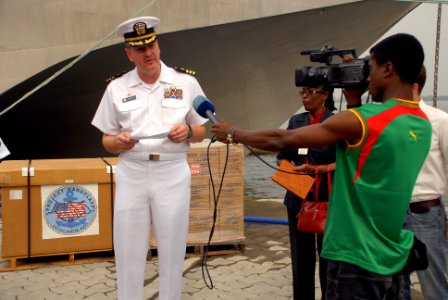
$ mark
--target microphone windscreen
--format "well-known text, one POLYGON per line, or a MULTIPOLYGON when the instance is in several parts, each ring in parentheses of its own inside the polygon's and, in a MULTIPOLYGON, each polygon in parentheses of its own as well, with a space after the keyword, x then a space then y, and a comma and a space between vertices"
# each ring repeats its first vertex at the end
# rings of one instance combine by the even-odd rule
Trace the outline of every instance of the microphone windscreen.
POLYGON ((211 101, 208 100, 208 99, 201 95, 199 95, 195 97, 193 101, 193 107, 198 114, 204 118, 208 118, 207 114, 205 113, 208 111, 215 112, 215 108, 211 101))

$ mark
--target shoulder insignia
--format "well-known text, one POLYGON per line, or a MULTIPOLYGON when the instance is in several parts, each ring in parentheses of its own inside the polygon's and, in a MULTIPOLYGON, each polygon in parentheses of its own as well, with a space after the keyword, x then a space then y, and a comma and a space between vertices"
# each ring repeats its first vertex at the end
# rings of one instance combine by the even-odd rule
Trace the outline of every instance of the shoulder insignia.
POLYGON ((196 75, 196 71, 189 69, 178 67, 174 67, 174 69, 178 72, 188 74, 194 76, 196 75))
POLYGON ((106 80, 106 82, 110 82, 115 79, 120 77, 128 72, 129 71, 123 71, 113 76, 106 78, 105 82, 106 80))

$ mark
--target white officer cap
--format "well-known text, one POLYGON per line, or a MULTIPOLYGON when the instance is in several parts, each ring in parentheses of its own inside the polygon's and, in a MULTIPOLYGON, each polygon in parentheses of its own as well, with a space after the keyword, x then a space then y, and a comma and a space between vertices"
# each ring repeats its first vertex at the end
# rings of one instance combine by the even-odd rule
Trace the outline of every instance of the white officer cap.
POLYGON ((117 35, 124 38, 124 42, 128 45, 134 47, 138 47, 150 44, 154 42, 157 38, 154 28, 160 24, 160 20, 156 17, 150 16, 142 16, 144 17, 139 17, 128 20, 118 25, 117 30, 117 35))

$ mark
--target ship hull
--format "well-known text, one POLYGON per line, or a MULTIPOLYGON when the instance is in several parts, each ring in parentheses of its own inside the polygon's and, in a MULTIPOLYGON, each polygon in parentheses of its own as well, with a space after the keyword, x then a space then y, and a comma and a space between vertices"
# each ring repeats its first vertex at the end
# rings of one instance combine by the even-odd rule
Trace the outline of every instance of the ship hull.
MULTIPOLYGON (((406 2, 376 0, 358 2, 212 26, 164 33, 159 34, 162 60, 168 65, 193 69, 207 96, 215 105, 218 117, 227 119, 237 126, 252 129, 278 127, 301 107, 298 95, 298 89, 294 84, 294 70, 297 65, 310 65, 308 57, 299 55, 301 50, 320 48, 325 45, 332 45, 338 48, 357 48, 357 53, 361 53, 417 5, 406 2)), ((106 78, 133 68, 124 53, 123 45, 118 43, 95 50, 59 76, 7 112, 0 116, 0 136, 12 153, 6 159, 26 159, 95 157, 108 155, 101 145, 101 133, 90 124, 107 84, 106 78)), ((0 95, 0 112, 73 60, 74 56, 46 69, 7 90, 0 95)))

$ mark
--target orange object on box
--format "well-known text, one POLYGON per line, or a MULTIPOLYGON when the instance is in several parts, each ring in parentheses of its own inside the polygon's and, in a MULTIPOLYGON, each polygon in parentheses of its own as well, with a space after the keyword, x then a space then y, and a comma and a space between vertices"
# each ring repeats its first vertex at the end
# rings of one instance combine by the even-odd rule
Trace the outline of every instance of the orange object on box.
POLYGON ((279 170, 273 175, 272 180, 276 183, 280 185, 289 191, 304 200, 314 183, 315 179, 308 175, 294 172, 294 167, 288 160, 283 160, 279 167, 279 170), (297 173, 296 174, 286 173, 287 172, 297 173), (279 171, 281 170, 286 171, 286 172, 279 171))

